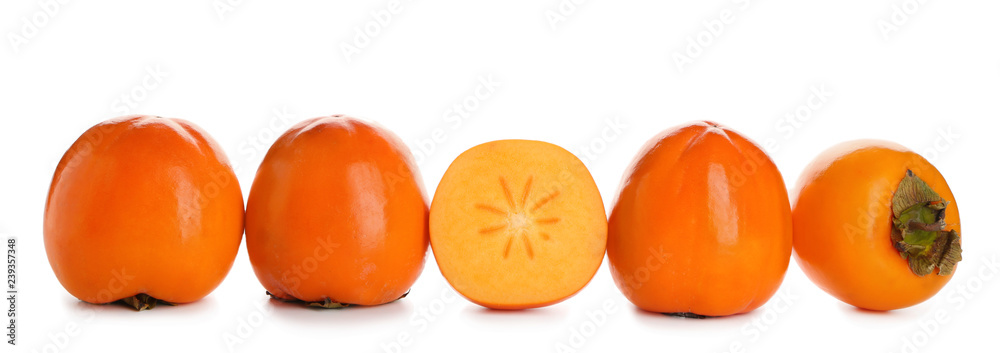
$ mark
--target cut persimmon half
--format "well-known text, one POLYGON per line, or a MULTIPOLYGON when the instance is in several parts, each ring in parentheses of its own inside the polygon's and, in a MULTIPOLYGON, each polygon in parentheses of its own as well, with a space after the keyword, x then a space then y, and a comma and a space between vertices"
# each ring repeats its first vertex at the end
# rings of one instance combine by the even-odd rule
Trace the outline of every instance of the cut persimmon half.
POLYGON ((566 299, 580 290, 590 281, 602 262, 606 248, 607 222, 602 199, 595 183, 587 168, 576 156, 562 148, 546 142, 523 140, 501 140, 478 145, 461 154, 447 170, 437 188, 430 210, 430 236, 432 249, 442 274, 459 293, 474 303, 493 309, 524 309, 550 305, 566 299))

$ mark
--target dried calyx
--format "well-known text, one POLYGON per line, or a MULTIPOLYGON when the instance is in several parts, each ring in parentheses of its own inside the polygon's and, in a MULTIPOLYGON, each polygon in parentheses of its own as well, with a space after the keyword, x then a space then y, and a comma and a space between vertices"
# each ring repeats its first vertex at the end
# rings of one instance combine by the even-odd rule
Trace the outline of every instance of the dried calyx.
POLYGON ((133 308, 138 311, 142 311, 151 309, 155 308, 159 304, 164 304, 172 306, 175 304, 164 301, 158 299, 148 295, 144 293, 139 293, 134 296, 121 299, 120 302, 128 306, 133 308))
POLYGON ((266 291, 266 294, 275 300, 283 302, 294 303, 299 303, 311 307, 315 307, 331 309, 338 308, 343 308, 351 306, 351 304, 333 301, 329 298, 326 298, 322 301, 305 301, 297 299, 287 299, 276 296, 268 291, 266 291))
MULTIPOLYGON (((325 298, 321 301, 306 301, 295 299, 286 299, 278 297, 266 290, 266 294, 275 300, 292 303, 299 303, 311 307, 325 308, 327 309, 344 308, 352 306, 355 306, 355 304, 343 303, 331 300, 330 298, 325 298)), ((400 297, 395 300, 398 300, 408 296, 409 290, 400 297)))
POLYGON ((946 229, 945 212, 949 202, 943 199, 922 180, 908 169, 892 198, 893 226, 891 238, 894 247, 907 262, 913 273, 919 276, 931 274, 938 268, 937 274, 943 276, 950 275, 959 261, 961 261, 961 236, 954 230, 946 229))

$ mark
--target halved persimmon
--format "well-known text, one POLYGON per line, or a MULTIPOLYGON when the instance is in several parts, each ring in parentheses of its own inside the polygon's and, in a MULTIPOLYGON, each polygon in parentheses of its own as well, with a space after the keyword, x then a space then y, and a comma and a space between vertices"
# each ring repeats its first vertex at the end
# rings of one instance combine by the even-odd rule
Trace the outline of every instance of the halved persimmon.
POLYGON ((961 255, 961 230, 957 203, 946 181, 937 169, 921 156, 895 143, 875 140, 858 140, 837 145, 822 153, 802 172, 793 197, 794 246, 797 262, 810 279, 827 292, 846 303, 869 310, 890 310, 908 307, 920 303, 934 295, 950 280, 961 255))
POLYGON ((523 309, 551 305, 572 296, 587 284, 600 266, 605 252, 607 223, 601 196, 587 168, 576 156, 562 148, 545 142, 522 140, 502 140, 482 144, 465 151, 450 165, 439 184, 432 203, 430 217, 431 246, 442 274, 461 295, 482 306, 497 309, 523 309))
POLYGON ((86 131, 67 151, 58 165, 49 190, 44 219, 44 242, 49 261, 58 280, 75 297, 90 303, 106 303, 122 300, 139 310, 152 308, 159 300, 171 303, 188 303, 204 297, 220 284, 232 266, 242 238, 244 221, 243 199, 237 179, 223 151, 204 131, 187 121, 149 116, 127 116, 102 122, 86 131))
POLYGON ((406 294, 422 270, 428 245, 427 227, 428 207, 421 179, 409 150, 398 137, 380 126, 350 117, 336 115, 307 120, 294 125, 272 145, 258 170, 251 189, 247 207, 247 249, 258 280, 274 298, 330 308, 352 305, 377 305, 397 300, 406 294))
POLYGON ((792 245, 792 228, 789 202, 781 174, 767 155, 755 144, 736 132, 711 122, 697 122, 667 130, 649 141, 635 159, 625 176, 609 220, 608 258, 615 283, 630 301, 643 310, 687 317, 723 316, 748 312, 764 304, 776 291, 782 281, 789 262, 792 245))

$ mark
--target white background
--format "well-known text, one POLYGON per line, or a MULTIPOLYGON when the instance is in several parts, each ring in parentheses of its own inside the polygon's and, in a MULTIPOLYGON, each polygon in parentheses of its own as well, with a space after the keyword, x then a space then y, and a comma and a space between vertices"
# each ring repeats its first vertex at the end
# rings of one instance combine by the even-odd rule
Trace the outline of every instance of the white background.
POLYGON ((746 351, 911 351, 992 350, 1000 307, 995 263, 998 259, 996 166, 1000 64, 1000 3, 993 1, 852 0, 848 1, 582 1, 404 1, 392 7, 385 1, 291 4, 284 2, 171 1, 152 4, 133 1, 44 2, 3 1, 0 10, 0 198, 0 233, 20 239, 18 349, 26 352, 163 350, 262 351, 310 350, 378 352, 455 351, 729 351, 734 342, 746 351), (919 306, 887 313, 862 312, 840 302, 815 287, 792 261, 778 296, 762 308, 746 315, 706 320, 677 319, 638 311, 615 288, 605 264, 590 284, 574 298, 548 308, 516 312, 487 311, 458 297, 442 278, 431 256, 408 298, 385 306, 344 310, 310 310, 269 301, 254 276, 244 248, 229 275, 215 292, 193 304, 137 313, 120 306, 96 306, 78 302, 60 286, 46 261, 41 234, 44 201, 56 162, 75 139, 93 124, 128 112, 184 118, 206 129, 228 152, 246 193, 263 154, 275 137, 298 120, 341 112, 377 121, 403 138, 418 155, 427 191, 432 191, 451 160, 465 149, 486 141, 505 138, 542 139, 575 151, 590 168, 610 209, 623 171, 643 143, 659 131, 695 119, 716 120, 767 146, 790 186, 813 156, 835 143, 858 138, 886 138, 923 153, 948 179, 962 211, 964 260, 942 293, 919 306), (554 24, 546 17, 561 7, 566 20, 554 24), (396 11, 380 25, 371 12, 396 11), (490 79, 500 86, 491 92, 476 87, 490 79), (455 104, 473 107, 465 117, 454 112, 455 104), (355 46, 359 52, 345 57, 344 45, 355 46), (357 37, 365 28, 375 36, 357 37), (822 90, 828 97, 809 98, 822 90))

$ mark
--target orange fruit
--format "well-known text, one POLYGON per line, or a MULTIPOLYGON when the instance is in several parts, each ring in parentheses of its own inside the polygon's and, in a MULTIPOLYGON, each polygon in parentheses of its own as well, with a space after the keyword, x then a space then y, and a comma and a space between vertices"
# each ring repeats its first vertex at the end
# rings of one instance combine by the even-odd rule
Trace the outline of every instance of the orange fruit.
POLYGON ((232 266, 242 238, 244 215, 242 194, 237 180, 222 149, 201 129, 187 121, 149 116, 128 116, 106 121, 87 130, 70 148, 59 162, 49 190, 44 219, 44 242, 49 261, 60 283, 75 297, 90 303, 108 303, 122 299, 140 310, 155 306, 157 299, 171 303, 188 303, 204 297, 220 284, 232 266))
POLYGON ((957 203, 946 181, 937 169, 921 156, 895 143, 872 140, 858 140, 837 145, 822 153, 803 171, 794 194, 794 246, 797 262, 809 278, 822 289, 844 302, 861 308, 873 310, 890 310, 908 307, 927 300, 940 290, 951 278, 957 262, 961 260, 961 229, 957 203))
POLYGON ((735 131, 711 122, 697 122, 667 130, 648 142, 627 171, 609 220, 608 258, 615 283, 630 301, 643 310, 693 317, 734 315, 751 311, 765 303, 776 291, 784 277, 792 248, 792 228, 789 202, 781 174, 767 155, 756 145, 735 131))
POLYGON ((266 155, 253 182, 247 206, 247 249, 257 278, 273 297, 285 300, 297 300, 325 307, 337 307, 349 305, 378 305, 399 299, 406 294, 421 272, 428 245, 427 224, 428 208, 420 176, 409 151, 400 139, 382 127, 353 118, 338 115, 307 120, 294 126, 277 139, 266 155))

